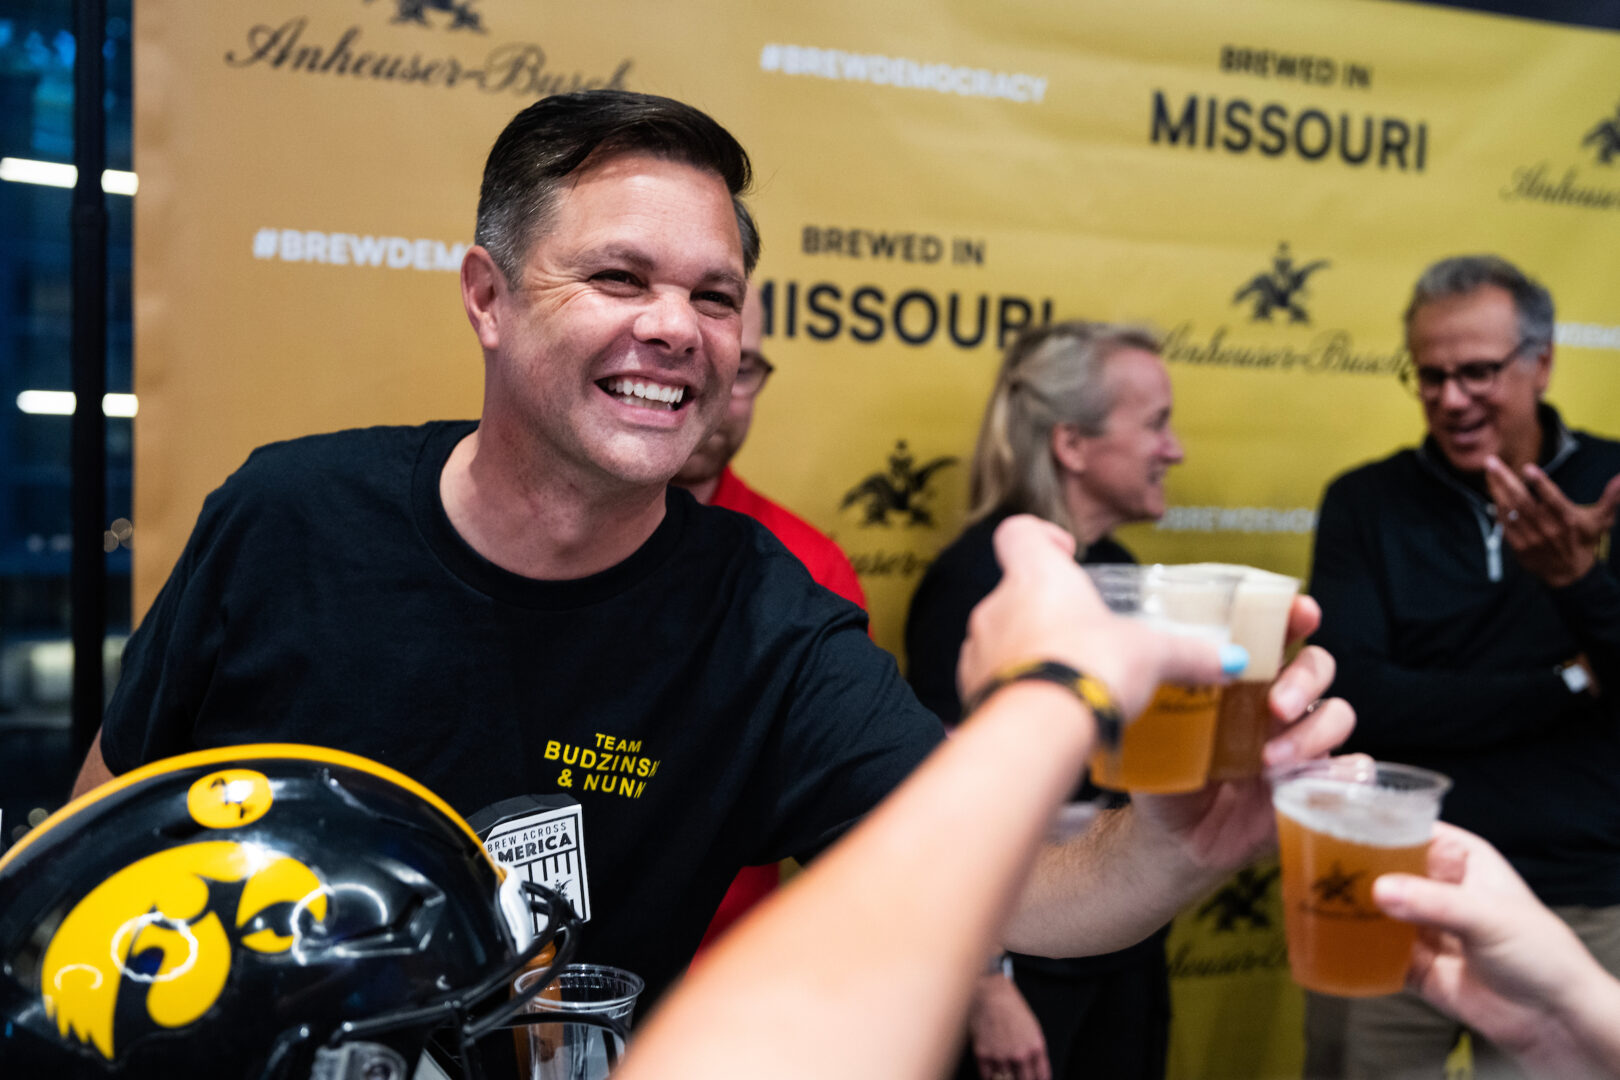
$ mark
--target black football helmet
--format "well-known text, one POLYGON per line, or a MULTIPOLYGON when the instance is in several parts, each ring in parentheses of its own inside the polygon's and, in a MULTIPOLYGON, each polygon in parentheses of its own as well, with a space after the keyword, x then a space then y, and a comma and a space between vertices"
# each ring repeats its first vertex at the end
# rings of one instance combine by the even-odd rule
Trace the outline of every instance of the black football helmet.
POLYGON ((565 899, 507 874, 487 854, 470 828, 442 799, 400 773, 358 756, 303 745, 254 745, 196 752, 139 768, 78 799, 26 835, 0 862, 0 1075, 8 1077, 169 1077, 406 1080, 427 1049, 442 1071, 484 1076, 478 1041, 493 1031, 520 1025, 525 1004, 551 980, 542 977, 517 999, 509 993, 514 977, 528 966, 562 966, 574 950, 577 923, 565 899))

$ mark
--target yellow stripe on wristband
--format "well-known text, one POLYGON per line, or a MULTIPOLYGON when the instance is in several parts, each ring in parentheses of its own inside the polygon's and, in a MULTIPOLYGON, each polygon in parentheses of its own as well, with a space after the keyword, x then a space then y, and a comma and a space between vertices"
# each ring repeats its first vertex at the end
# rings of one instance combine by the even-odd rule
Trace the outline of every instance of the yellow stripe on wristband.
POLYGON ((1108 750, 1117 749, 1123 732, 1124 718, 1110 690, 1099 680, 1069 665, 1054 660, 1037 660, 1011 665, 996 672, 984 686, 969 697, 963 715, 972 715, 997 691, 1013 683, 1030 680, 1050 682, 1068 688, 1093 713, 1101 745, 1108 750))

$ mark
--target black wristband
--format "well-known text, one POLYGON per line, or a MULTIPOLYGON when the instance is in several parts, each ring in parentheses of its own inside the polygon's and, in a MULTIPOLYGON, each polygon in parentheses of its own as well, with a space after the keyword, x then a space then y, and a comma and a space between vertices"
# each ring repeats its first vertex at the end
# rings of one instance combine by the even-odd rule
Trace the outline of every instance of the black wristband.
POLYGON ((1061 662, 1046 660, 1013 665, 998 672, 965 703, 964 716, 971 716, 998 690, 1012 683, 1029 680, 1046 681, 1062 686, 1074 693, 1093 714, 1098 732, 1099 741, 1104 748, 1114 750, 1119 747, 1124 727, 1124 718, 1112 694, 1101 681, 1061 662))

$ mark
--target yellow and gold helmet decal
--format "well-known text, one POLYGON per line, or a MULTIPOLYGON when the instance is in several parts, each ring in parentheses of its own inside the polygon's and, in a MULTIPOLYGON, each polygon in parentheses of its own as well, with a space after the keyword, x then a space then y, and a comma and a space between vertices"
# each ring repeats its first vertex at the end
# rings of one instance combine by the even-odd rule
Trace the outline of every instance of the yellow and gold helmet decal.
POLYGON ((195 781, 188 791, 187 805, 188 813, 197 823, 209 828, 226 829, 249 824, 264 816, 274 800, 270 780, 261 772, 244 768, 230 768, 211 773, 195 781))
POLYGON ((96 887, 68 913, 46 948, 41 975, 41 992, 47 1016, 54 1020, 60 1034, 90 1043, 107 1059, 114 1058, 113 1022, 119 993, 129 982, 146 985, 146 1010, 156 1025, 175 1029, 195 1022, 220 997, 232 964, 231 929, 239 933, 274 904, 288 903, 287 934, 269 926, 240 935, 240 945, 260 953, 282 953, 294 946, 299 910, 323 920, 328 905, 324 887, 314 872, 300 862, 252 844, 229 841, 203 841, 161 851, 126 866, 96 887), (234 913, 211 910, 209 882, 242 882, 243 886, 234 913))
MULTIPOLYGON (((185 788, 186 814, 204 833, 126 864, 77 901, 53 932, 43 954, 39 989, 45 1011, 61 1036, 89 1045, 110 1061, 116 1057, 114 1017, 120 1015, 119 995, 143 994, 146 1015, 157 1028, 181 1029, 203 1017, 225 989, 238 948, 265 955, 298 950, 301 931, 327 918, 333 887, 310 866, 274 848, 261 829, 232 833, 273 816, 278 793, 272 761, 290 759, 363 771, 405 789, 456 823, 479 853, 483 850, 471 828, 435 794, 401 774, 362 757, 315 747, 273 744, 222 748, 171 758, 127 773, 74 801, 24 837, 0 862, 0 871, 46 834, 83 823, 97 804, 152 778, 214 765, 185 788)), ((501 878, 501 868, 485 854, 484 858, 501 878)))

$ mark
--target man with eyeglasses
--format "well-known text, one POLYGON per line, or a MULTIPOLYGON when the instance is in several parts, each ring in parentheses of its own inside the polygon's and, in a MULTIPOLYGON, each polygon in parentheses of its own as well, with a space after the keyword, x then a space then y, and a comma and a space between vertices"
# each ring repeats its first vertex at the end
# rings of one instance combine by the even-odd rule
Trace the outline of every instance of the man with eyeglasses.
MULTIPOLYGON (((1421 445, 1342 475, 1326 489, 1319 517, 1310 591, 1324 609, 1323 627, 1314 639, 1340 659, 1335 691, 1355 705, 1359 723, 1348 748, 1440 770, 1455 780, 1443 816, 1495 843, 1546 904, 1558 911, 1610 971, 1620 971, 1620 592, 1606 543, 1620 500, 1620 444, 1569 428, 1544 398, 1553 365, 1554 307, 1547 290, 1500 257, 1466 255, 1437 262, 1418 280, 1404 318, 1410 364, 1402 380, 1420 400, 1428 431, 1421 445)), ((1342 1047, 1331 1001, 1313 997, 1307 1010, 1308 1076, 1338 1075, 1357 1077, 1437 1076, 1462 1027, 1407 993, 1343 1006, 1342 1047)), ((1518 1075, 1495 1048, 1476 1036, 1472 1041, 1476 1076, 1518 1075)))
MULTIPOLYGON (((701 503, 738 512, 759 521, 802 562, 816 582, 864 609, 866 599, 853 567, 834 541, 792 512, 753 490, 738 477, 729 464, 748 436, 757 399, 774 368, 763 353, 764 312, 757 286, 749 285, 741 315, 740 360, 728 405, 717 429, 698 445, 672 482, 688 490, 701 503)), ((779 883, 780 874, 778 864, 746 867, 734 879, 705 934, 700 950, 706 947, 779 883)))

